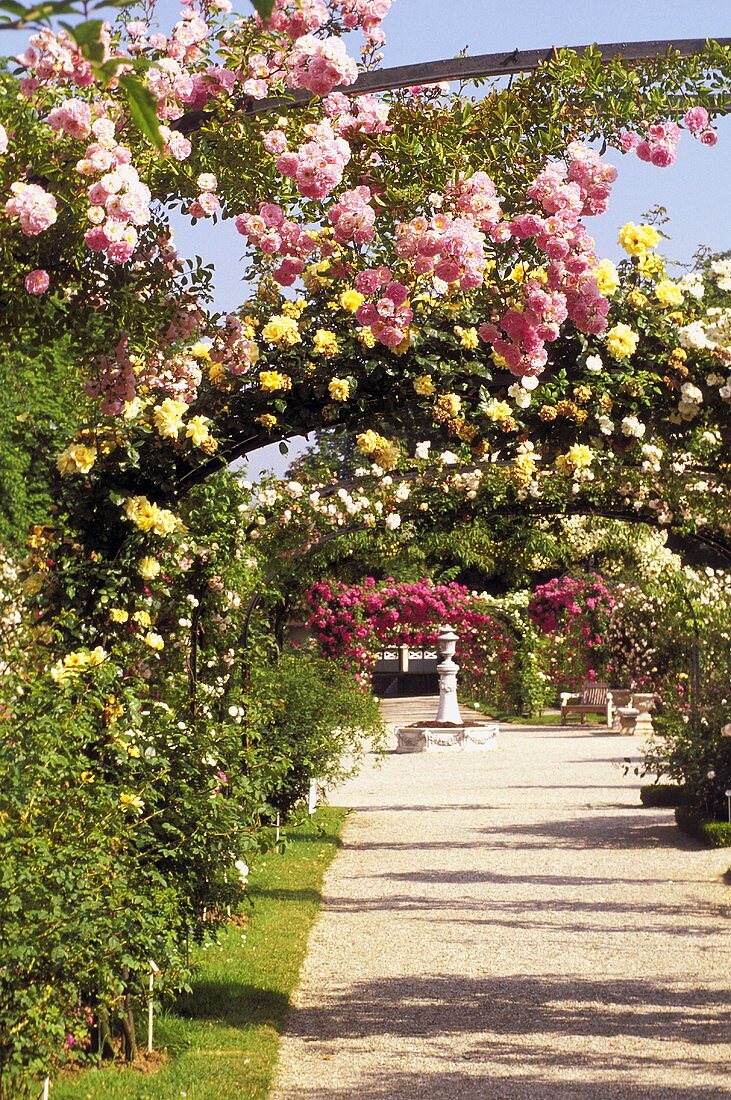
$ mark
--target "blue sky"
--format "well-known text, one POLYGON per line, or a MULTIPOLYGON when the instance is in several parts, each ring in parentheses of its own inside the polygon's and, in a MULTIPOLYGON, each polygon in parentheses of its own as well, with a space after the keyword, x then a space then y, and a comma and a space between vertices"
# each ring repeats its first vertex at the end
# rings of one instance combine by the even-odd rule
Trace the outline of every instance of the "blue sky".
MULTIPOLYGON (((383 64, 394 65, 452 57, 465 47, 474 54, 601 42, 678 38, 731 37, 731 3, 725 0, 515 0, 509 5, 495 0, 396 0, 383 26, 388 37, 383 64)), ((637 220, 656 203, 666 207, 669 215, 667 254, 685 262, 701 243, 719 250, 731 249, 731 219, 727 216, 731 155, 731 118, 719 122, 719 144, 711 150, 683 135, 676 165, 662 170, 611 152, 609 157, 621 170, 607 215, 588 222, 602 254, 618 258, 617 229, 627 220, 637 220)), ((243 252, 241 239, 230 222, 217 225, 180 223, 176 231, 177 246, 185 254, 197 254, 216 265, 216 302, 220 308, 234 308, 241 302, 244 289, 239 258, 243 252)), ((174 0, 161 0, 158 7, 161 22, 167 25, 177 17, 180 5, 174 0)), ((0 51, 17 52, 22 48, 23 35, 0 34, 0 51)), ((252 471, 273 458, 269 453, 252 465, 252 471)), ((236 6, 247 12, 243 1, 236 6)), ((279 455, 274 465, 281 470, 279 455)))

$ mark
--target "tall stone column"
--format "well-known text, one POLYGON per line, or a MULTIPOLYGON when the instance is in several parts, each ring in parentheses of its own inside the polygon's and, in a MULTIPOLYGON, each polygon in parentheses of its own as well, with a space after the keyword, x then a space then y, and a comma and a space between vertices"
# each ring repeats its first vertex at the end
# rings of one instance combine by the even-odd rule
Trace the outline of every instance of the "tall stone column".
POLYGON ((457 693, 457 675, 460 667, 453 661, 458 637, 450 626, 442 626, 437 641, 438 653, 442 659, 436 668, 439 676, 439 703, 436 719, 436 723, 449 723, 460 726, 463 724, 459 709, 457 693))

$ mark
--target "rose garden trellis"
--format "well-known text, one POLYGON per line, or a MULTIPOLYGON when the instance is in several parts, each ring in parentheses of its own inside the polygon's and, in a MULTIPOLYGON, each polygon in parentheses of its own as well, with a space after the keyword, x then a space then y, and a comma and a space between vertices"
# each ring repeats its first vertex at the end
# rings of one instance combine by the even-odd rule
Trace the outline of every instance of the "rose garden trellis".
MULTIPOLYGON (((430 439, 461 451, 455 471, 467 479, 492 451, 486 487, 478 504, 485 514, 526 514, 543 509, 613 511, 582 479, 593 465, 612 492, 612 464, 631 473, 640 437, 624 434, 595 461, 587 421, 591 397, 575 397, 573 368, 599 347, 600 317, 607 302, 590 272, 584 282, 546 259, 556 247, 580 269, 591 249, 580 218, 605 206, 610 178, 596 153, 573 146, 563 178, 558 164, 570 143, 582 137, 618 141, 625 130, 638 141, 655 119, 676 120, 695 108, 724 111, 730 81, 728 44, 658 43, 469 59, 363 76, 339 90, 343 57, 289 41, 293 59, 283 81, 274 64, 268 83, 294 92, 241 101, 222 66, 203 68, 205 32, 189 13, 170 37, 167 70, 154 65, 155 46, 122 23, 131 69, 116 83, 118 62, 93 19, 24 57, 28 110, 8 76, 5 85, 10 153, 1 166, 8 199, 1 228, 10 274, 5 286, 4 334, 43 345, 64 325, 84 367, 95 404, 60 459, 54 525, 33 534, 27 573, 29 602, 39 613, 33 666, 23 690, 53 675, 62 702, 80 706, 82 684, 100 707, 82 748, 91 761, 81 784, 106 781, 120 708, 126 722, 180 673, 179 653, 195 687, 202 596, 221 556, 195 518, 205 507, 208 476, 262 444, 323 425, 361 434, 366 461, 404 481, 423 479, 404 468, 398 440, 430 439), (195 218, 237 211, 252 250, 260 294, 222 327, 208 320, 195 292, 205 295, 208 277, 202 267, 180 267, 167 237, 165 206, 173 197, 195 218), (394 95, 389 125, 366 98, 381 87, 527 72, 535 75, 492 90, 484 101, 394 95), (541 342, 558 350, 543 378, 553 421, 520 412, 502 397, 519 374, 541 373, 541 342), (427 213, 443 272, 423 291, 436 267, 419 270, 408 237, 421 231, 427 213), (266 249, 277 237, 281 279, 304 277, 308 299, 303 308, 280 297, 266 249), (562 471, 545 503, 520 497, 541 464, 562 471), (331 177, 314 185, 302 168, 310 142, 330 156, 331 177), (537 309, 544 335, 512 338, 507 328, 537 309), (561 295, 583 319, 584 336, 565 332, 561 295), (583 212, 562 227, 549 210, 557 199, 583 212), (608 87, 618 92, 616 117, 605 122, 597 113, 608 87), (404 183, 404 166, 418 156, 424 180, 404 183), (478 324, 496 356, 474 355, 478 324), (192 611, 176 630, 175 609, 187 591, 192 611), (251 204, 279 196, 283 204, 267 203, 263 227, 251 204), (519 449, 533 438, 544 454, 539 463, 519 449), (166 160, 146 146, 135 125, 169 154, 166 160), (211 342, 194 354, 189 345, 196 335, 211 342), (184 97, 209 101, 188 113, 184 97), (195 538, 182 530, 181 515, 196 529, 195 538), (483 167, 497 175, 501 199, 483 167)), ((694 497, 678 524, 728 552, 723 503, 728 469, 708 457, 730 437, 727 399, 709 400, 681 425, 673 422, 684 365, 676 356, 668 395, 648 427, 671 457, 694 443, 686 480, 702 478, 723 490, 713 516, 695 524, 694 497)), ((145 776, 133 752, 118 768, 132 852, 137 814, 152 799, 160 822, 172 828, 181 788, 145 776)), ((640 395, 622 365, 628 334, 617 333, 617 396, 605 391, 592 416, 613 400, 632 432, 640 430, 636 412, 655 400, 652 380, 640 395)), ((642 324, 645 353, 663 363, 671 350, 664 314, 633 306, 642 324)), ((253 43, 276 44, 287 31, 251 28, 251 39, 226 38, 223 22, 213 28, 232 63, 248 65, 253 43)), ((189 761, 210 750, 205 701, 180 724, 189 761)), ((172 912, 171 923, 203 902, 215 848, 196 855, 196 893, 172 912)), ((641 523, 653 519, 640 497, 618 513, 641 523)), ((654 285, 637 263, 627 276, 645 298, 654 285)), ((227 751, 245 769, 232 746, 248 737, 233 724, 227 751)), ((209 813, 206 789, 190 819, 209 813)), ((468 513, 473 505, 458 494, 454 508, 468 513)), ((42 702, 37 712, 52 714, 55 703, 42 702)))

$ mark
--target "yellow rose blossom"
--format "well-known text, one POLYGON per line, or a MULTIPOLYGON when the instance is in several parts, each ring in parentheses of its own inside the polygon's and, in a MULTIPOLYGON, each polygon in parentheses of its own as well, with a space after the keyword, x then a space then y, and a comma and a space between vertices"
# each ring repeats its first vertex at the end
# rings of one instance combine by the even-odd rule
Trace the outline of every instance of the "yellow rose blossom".
POLYGON ((306 289, 311 292, 317 292, 326 288, 331 284, 332 280, 325 275, 331 268, 330 261, 326 260, 308 266, 303 273, 302 279, 306 289))
POLYGON ((555 461, 555 465, 559 472, 567 476, 571 476, 582 469, 586 469, 591 465, 594 455, 592 450, 588 446, 581 444, 573 444, 565 454, 558 455, 555 461))
POLYGON ((144 643, 150 648, 156 651, 161 651, 164 647, 164 640, 161 635, 150 630, 144 637, 144 643))
POLYGON ((683 293, 680 287, 674 281, 667 279, 663 279, 656 284, 655 289, 655 295, 660 304, 664 306, 677 307, 683 303, 683 293))
POLYGON ((493 350, 491 353, 491 357, 495 366, 502 370, 508 370, 508 365, 507 360, 501 355, 497 351, 493 350))
POLYGON ((208 372, 211 383, 216 386, 220 386, 222 383, 226 383, 228 379, 227 371, 221 363, 216 362, 212 362, 209 367, 209 371, 208 372))
POLYGON ((120 809, 124 811, 132 810, 139 814, 142 813, 145 805, 143 799, 139 796, 126 793, 121 793, 119 799, 120 809))
POLYGON ((285 315, 274 315, 262 329, 262 336, 265 341, 276 345, 293 346, 301 342, 301 338, 296 319, 285 315))
POLYGON ((660 235, 656 229, 649 225, 637 225, 632 222, 628 222, 619 231, 618 241, 622 248, 630 255, 639 257, 656 247, 660 241, 660 235))
POLYGON ((509 405, 505 402, 495 399, 491 399, 482 406, 481 410, 488 419, 494 422, 499 423, 512 419, 512 411, 509 405))
POLYGON ((171 511, 161 508, 143 496, 129 497, 124 506, 125 516, 140 530, 162 536, 169 535, 180 526, 180 521, 171 511))
POLYGON ((513 282, 522 283, 526 280, 528 274, 528 270, 522 262, 517 264, 516 264, 508 274, 508 278, 513 282))
POLYGON ((58 457, 56 463, 58 469, 62 476, 67 476, 73 474, 86 474, 92 469, 97 457, 97 451, 95 447, 82 444, 70 444, 58 457))
POLYGON ((167 397, 160 405, 155 406, 153 413, 153 420, 156 428, 161 437, 166 438, 177 439, 183 424, 183 416, 189 407, 185 402, 167 397))
POLYGON ((151 626, 151 617, 148 611, 144 609, 142 609, 133 613, 132 618, 138 625, 144 628, 151 626))
POLYGON ((462 405, 462 401, 458 394, 449 393, 440 395, 435 402, 433 415, 435 420, 440 423, 458 416, 462 405))
POLYGON ((476 329, 472 327, 464 329, 460 326, 455 326, 454 331, 455 335, 459 338, 461 347, 468 350, 473 350, 479 347, 479 337, 476 329))
POLYGON ((194 344, 190 349, 190 353, 193 358, 207 360, 210 356, 210 348, 206 345, 199 341, 194 344))
POLYGON ((357 445, 361 452, 367 455, 371 454, 381 446, 386 444, 387 440, 371 429, 357 435, 356 440, 357 445))
POLYGON ((133 420, 139 417, 145 407, 143 402, 139 397, 135 397, 134 399, 128 402, 125 402, 122 414, 124 420, 133 420))
POLYGON ((611 329, 607 334, 607 348, 614 358, 621 360, 628 358, 635 352, 639 341, 639 336, 627 325, 620 322, 611 329))
POLYGON ((285 303, 282 309, 282 312, 285 317, 297 319, 301 316, 305 309, 307 304, 304 299, 298 299, 295 301, 289 301, 285 303))
POLYGON ((431 396, 435 391, 435 386, 432 378, 428 375, 420 376, 413 380, 413 390, 420 396, 431 396))
POLYGON ((526 486, 533 478, 537 468, 537 463, 533 454, 525 453, 516 456, 513 461, 512 470, 516 482, 522 486, 526 486))
POLYGON ((162 567, 157 559, 148 555, 139 560, 138 567, 138 572, 143 579, 150 580, 155 579, 160 573, 162 567))
POLYGON ((277 371, 263 371, 259 373, 259 379, 262 390, 266 392, 287 391, 291 388, 291 377, 277 371))
POLYGON ((265 430, 270 431, 277 425, 277 418, 273 414, 265 413, 256 418, 256 423, 260 424, 265 430))
POLYGON ((357 336, 358 341, 366 348, 371 349, 375 347, 376 343, 376 338, 369 326, 358 329, 357 336))
POLYGON ((646 295, 637 288, 632 288, 627 294, 625 300, 627 304, 633 308, 641 309, 647 305, 648 299, 646 295))
POLYGON ((665 271, 665 266, 662 257, 656 254, 646 253, 638 257, 638 270, 644 276, 650 278, 658 278, 663 276, 665 271))
POLYGON ((337 378, 333 378, 329 383, 328 388, 330 396, 333 400, 342 402, 348 399, 350 391, 350 383, 346 380, 337 378))
POLYGON ((355 314, 365 300, 365 296, 355 289, 347 289, 341 293, 338 300, 341 307, 348 313, 355 314))
POLYGON ((111 608, 109 614, 110 618, 112 622, 120 624, 126 623, 129 618, 129 614, 125 609, 119 608, 111 608))
POLYGON ((50 670, 50 676, 57 684, 63 684, 77 675, 89 669, 99 665, 109 656, 102 646, 97 646, 92 651, 82 650, 70 653, 55 663, 50 670))
POLYGON ((313 342, 313 354, 323 355, 327 357, 332 357, 338 354, 338 341, 335 333, 326 329, 318 329, 315 334, 313 342))
POLYGON ((618 272, 614 264, 608 259, 603 259, 593 268, 592 273, 596 280, 600 293, 606 297, 611 297, 616 291, 620 284, 618 272))
POLYGON ((199 415, 190 418, 185 427, 185 436, 190 439, 194 446, 210 451, 212 443, 215 450, 215 442, 210 435, 209 426, 211 422, 209 418, 199 415))

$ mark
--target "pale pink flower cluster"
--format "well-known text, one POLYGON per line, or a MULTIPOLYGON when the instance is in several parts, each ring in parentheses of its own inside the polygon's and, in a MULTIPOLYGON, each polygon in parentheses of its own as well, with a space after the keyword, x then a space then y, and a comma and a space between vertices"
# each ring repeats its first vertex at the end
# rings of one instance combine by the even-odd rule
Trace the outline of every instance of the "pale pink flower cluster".
POLYGON ((157 109, 158 118, 163 121, 174 120, 182 116, 186 105, 193 100, 195 87, 193 75, 185 70, 176 58, 162 57, 149 69, 146 80, 151 90, 158 100, 157 109))
POLYGON ((161 391, 161 395, 183 401, 189 405, 195 402, 202 379, 202 372, 196 360, 190 355, 180 351, 165 359, 164 352, 158 352, 149 360, 144 370, 138 372, 138 384, 145 384, 151 390, 161 391))
MULTIPOLYGON (((479 171, 468 177, 461 177, 456 184, 450 184, 446 190, 446 197, 452 201, 458 213, 470 219, 477 228, 491 235, 502 218, 502 213, 494 183, 484 171, 479 171)), ((442 196, 435 196, 439 201, 442 196)))
POLYGON ((393 280, 389 267, 383 267, 367 269, 360 273, 356 279, 356 287, 359 292, 368 296, 378 295, 375 301, 362 303, 355 315, 361 324, 370 328, 378 341, 388 347, 394 348, 401 344, 408 334, 409 326, 413 318, 413 312, 408 303, 409 290, 403 283, 393 280))
POLYGON ((210 31, 207 23, 198 13, 190 9, 183 11, 181 20, 174 26, 172 36, 167 46, 168 54, 177 60, 193 63, 199 60, 202 55, 201 44, 208 38, 210 31))
POLYGON ((286 219, 283 209, 278 204, 261 203, 257 215, 245 213, 237 217, 235 223, 238 231, 267 255, 279 255, 285 258, 273 274, 275 279, 283 286, 291 286, 304 269, 304 261, 316 247, 312 237, 293 222, 286 219))
POLYGON ((684 117, 684 123, 693 137, 697 138, 703 144, 707 146, 713 146, 717 143, 718 139, 717 133, 710 125, 709 115, 706 109, 699 105, 688 111, 684 117))
POLYGON ((87 216, 92 225, 85 235, 87 247, 92 251, 105 253, 109 261, 115 264, 125 264, 134 253, 138 242, 138 228, 147 225, 150 220, 151 191, 141 180, 137 170, 131 163, 131 154, 128 148, 117 143, 114 124, 109 118, 99 118, 92 124, 92 132, 97 140, 86 149, 85 156, 75 166, 82 177, 100 176, 89 187, 87 192, 90 204, 87 216))
POLYGON ((4 126, 0 123, 0 156, 6 153, 8 148, 9 142, 7 132, 4 126))
MULTIPOLYGON (((21 89, 24 95, 31 95, 42 83, 71 84, 81 87, 89 86, 94 80, 93 70, 67 31, 54 32, 45 28, 30 38, 28 48, 16 58, 20 65, 28 71, 30 75, 21 81, 21 89)), ((108 49, 110 39, 108 27, 103 26, 100 38, 104 46, 108 49)))
POLYGON ((294 152, 284 152, 277 160, 277 168, 282 174, 295 180, 300 194, 307 198, 318 200, 322 199, 337 187, 342 179, 344 170, 351 157, 351 151, 347 142, 340 137, 336 136, 329 120, 325 119, 321 123, 310 125, 304 129, 311 139, 294 152))
POLYGON ((465 217, 454 218, 450 213, 436 215, 430 219, 420 216, 407 223, 400 223, 396 229, 397 238, 395 250, 398 257, 412 260, 412 269, 416 275, 433 274, 445 283, 458 283, 462 290, 477 289, 482 283, 487 261, 485 253, 486 236, 465 217))
POLYGON ((371 95, 366 95, 355 97, 348 97, 340 93, 331 93, 324 104, 326 114, 333 118, 335 128, 341 136, 349 138, 356 134, 376 134, 388 132, 391 128, 388 124, 390 109, 388 102, 371 95))
POLYGON ((558 163, 550 165, 538 176, 527 194, 541 205, 545 213, 550 215, 565 211, 572 211, 578 215, 597 215, 606 212, 612 187, 617 177, 617 170, 611 165, 604 163, 595 151, 579 142, 574 142, 568 148, 568 168, 558 163))
POLYGON ((390 9, 393 0, 335 0, 344 26, 349 29, 361 28, 368 45, 378 46, 383 44, 384 40, 381 24, 390 9))
POLYGON ((57 202, 55 197, 44 190, 41 186, 17 181, 10 186, 12 197, 5 203, 5 213, 10 217, 18 220, 22 233, 27 236, 36 236, 45 231, 57 221, 57 202))
POLYGON ((192 217, 200 219, 210 217, 217 213, 220 209, 220 202, 216 193, 218 183, 215 175, 211 173, 201 173, 196 181, 199 192, 197 197, 191 204, 187 212, 192 217))
POLYGON ((318 30, 328 21, 329 13, 325 0, 276 0, 273 12, 268 23, 268 29, 284 34, 294 40, 318 30))
POLYGON ((248 325, 238 316, 231 314, 226 316, 223 326, 217 332, 210 353, 211 360, 222 364, 232 376, 242 376, 257 362, 259 355, 258 347, 252 337, 252 332, 248 325))
POLYGON ((354 83, 358 75, 357 63, 348 55, 343 39, 333 37, 318 39, 311 35, 304 35, 296 40, 286 60, 287 70, 287 83, 290 88, 308 90, 316 94, 325 96, 337 85, 349 85, 354 83))
POLYGON ((372 196, 368 186, 360 186, 352 190, 344 192, 328 212, 328 217, 334 228, 335 240, 342 245, 352 241, 355 244, 367 244, 374 238, 376 213, 369 203, 372 196))
POLYGON ((85 140, 91 132, 92 118, 90 105, 82 100, 72 98, 50 111, 47 121, 49 125, 54 131, 63 132, 76 139, 85 140))
POLYGON ((178 161, 185 161, 192 152, 192 144, 181 132, 170 130, 167 126, 161 125, 160 131, 164 144, 164 152, 178 161))
POLYGON ((24 283, 26 291, 33 296, 41 296, 47 292, 50 284, 50 279, 48 273, 42 269, 37 269, 28 273, 25 277, 24 283))
POLYGON ((677 155, 676 151, 682 132, 679 126, 673 122, 655 124, 648 127, 644 138, 630 132, 623 133, 620 137, 620 147, 624 153, 634 152, 640 160, 650 163, 657 167, 668 167, 674 163, 677 155))

